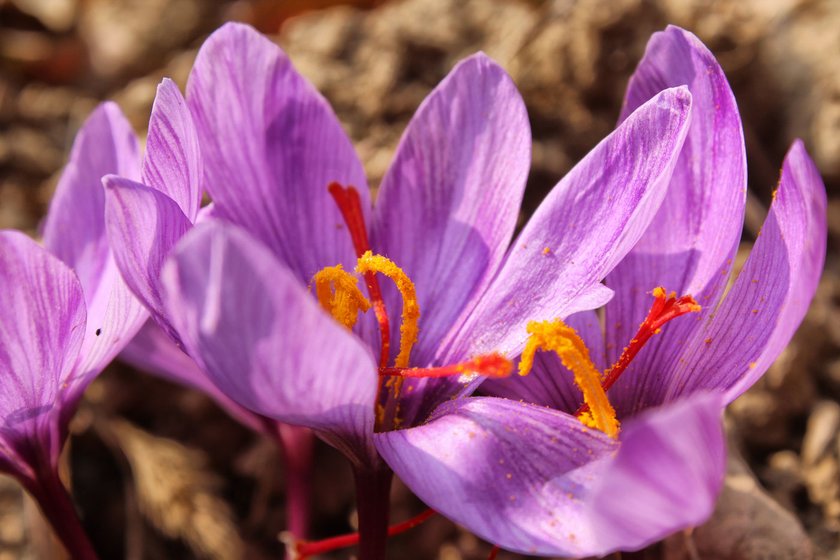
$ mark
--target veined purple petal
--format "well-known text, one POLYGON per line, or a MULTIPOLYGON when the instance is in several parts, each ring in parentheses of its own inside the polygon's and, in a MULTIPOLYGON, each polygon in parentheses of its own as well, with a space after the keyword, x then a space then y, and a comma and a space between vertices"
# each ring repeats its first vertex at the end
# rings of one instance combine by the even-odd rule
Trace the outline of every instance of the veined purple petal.
POLYGON ((691 98, 687 88, 681 87, 664 91, 645 104, 586 156, 552 191, 540 206, 513 245, 504 265, 465 324, 446 350, 444 362, 486 352, 500 351, 514 356, 520 352, 527 338, 525 329, 528 320, 550 320, 604 304, 610 293, 600 282, 637 241, 659 208, 689 125, 691 98))
POLYGON ((163 261, 177 241, 191 228, 199 213, 202 194, 201 184, 202 164, 197 135, 188 107, 176 85, 166 78, 159 86, 150 118, 147 151, 142 170, 143 185, 124 177, 111 176, 105 177, 106 195, 106 227, 117 265, 128 286, 161 326, 177 341, 177 336, 166 318, 160 294, 159 277, 163 261))
POLYGON ((726 451, 721 419, 722 402, 719 395, 701 393, 665 406, 648 411, 626 423, 621 435, 621 448, 610 467, 596 483, 588 504, 588 512, 598 535, 599 555, 612 551, 640 549, 678 530, 696 526, 706 521, 713 511, 725 474, 726 451))
POLYGON ((785 158, 780 181, 768 216, 746 264, 720 306, 674 363, 662 365, 666 371, 673 371, 671 378, 659 380, 667 390, 651 395, 652 400, 662 393, 666 401, 700 389, 716 389, 726 391, 727 402, 733 400, 753 384, 781 353, 805 315, 817 287, 825 259, 827 235, 825 188, 816 167, 809 157, 801 141, 796 141, 785 158))
POLYGON ((619 443, 585 426, 570 415, 542 407, 498 398, 467 398, 444 403, 424 426, 376 434, 376 447, 398 476, 428 505, 483 538, 506 549, 527 554, 573 556, 599 556, 619 550, 634 550, 667 534, 703 521, 711 512, 724 475, 724 442, 720 418, 721 404, 718 396, 701 395, 651 412, 625 424, 619 443))
POLYGON ((168 312, 189 353, 223 393, 241 405, 257 413, 289 424, 310 427, 356 462, 370 461, 374 456, 372 442, 374 405, 378 382, 377 368, 370 350, 322 310, 290 271, 281 265, 265 247, 236 227, 216 221, 209 221, 196 227, 179 243, 163 270, 164 299, 168 312))
POLYGON ((0 322, 0 433, 4 446, 21 454, 45 452, 48 460, 56 461, 62 443, 56 419, 61 415, 63 385, 72 377, 85 334, 86 313, 83 289, 75 273, 62 262, 25 235, 14 231, 0 231, 0 306, 3 310, 0 322))
POLYGON ((611 455, 618 447, 617 443, 599 431, 587 428, 572 416, 542 407, 499 398, 477 397, 445 402, 422 426, 375 434, 374 441, 380 453, 401 480, 426 504, 481 537, 510 550, 526 553, 582 554, 598 545, 584 514, 588 489, 607 467, 611 455))
MULTIPOLYGON (((574 381, 574 374, 564 366, 556 354, 549 352, 539 352, 535 355, 533 368, 527 376, 514 375, 501 379, 487 379, 480 385, 482 394, 488 394, 545 406, 572 414, 584 403, 582 393, 574 381)), ((606 368, 605 357, 604 338, 600 321, 595 311, 589 310, 572 315, 565 320, 566 324, 575 329, 585 343, 590 353, 590 357, 598 369, 603 372, 606 368)))
POLYGON ((201 180, 203 169, 197 134, 187 105, 176 84, 168 79, 164 79, 158 87, 150 119, 145 158, 143 164, 141 182, 163 193, 176 202, 185 215, 194 223, 200 207, 202 196, 201 180))
POLYGON ((606 284, 617 293, 606 308, 609 361, 613 363, 633 336, 652 303, 651 290, 659 285, 683 295, 691 293, 704 308, 702 312, 670 323, 634 361, 610 394, 620 412, 632 412, 644 400, 643 395, 651 386, 661 383, 662 364, 670 364, 705 318, 712 314, 727 283, 742 229, 747 181, 743 129, 734 97, 724 74, 711 52, 693 34, 671 25, 664 32, 654 34, 648 44, 646 53, 630 82, 621 119, 626 119, 635 108, 664 88, 685 84, 692 93, 692 115, 691 124, 664 201, 646 233, 635 247, 607 278, 606 284))
POLYGON ((351 144, 327 102, 294 68, 281 49, 248 26, 228 23, 211 35, 201 48, 189 80, 187 97, 196 125, 204 159, 206 188, 214 200, 216 215, 246 229, 275 252, 276 256, 305 284, 321 268, 341 263, 351 270, 355 263, 355 254, 341 215, 327 189, 332 180, 359 189, 365 211, 369 210, 369 196, 364 172, 351 144))
POLYGON ((236 403, 221 391, 186 353, 177 347, 170 336, 152 321, 147 321, 130 343, 121 351, 120 359, 137 368, 167 380, 196 389, 208 395, 231 416, 244 425, 255 431, 264 431, 266 426, 260 416, 236 403))
POLYGON ((128 287, 149 311, 154 319, 174 340, 179 338, 167 318, 161 294, 160 279, 161 267, 174 246, 193 225, 176 202, 160 191, 120 177, 107 176, 104 181, 106 189, 106 222, 109 238, 117 265, 128 287))
POLYGON ((98 373, 130 339, 145 319, 145 312, 122 281, 108 246, 104 215, 105 199, 101 180, 103 176, 111 173, 135 179, 139 177, 139 157, 136 136, 118 107, 110 102, 99 106, 87 120, 77 136, 67 165, 60 179, 45 222, 44 231, 44 245, 75 271, 84 290, 87 312, 87 329, 76 374, 63 398, 71 400, 78 397, 92 377, 98 373))
POLYGON ((140 159, 136 136, 118 106, 110 101, 100 105, 87 119, 77 135, 67 164, 61 176, 44 224, 43 236, 45 247, 75 270, 85 291, 89 303, 95 296, 100 285, 101 274, 108 256, 108 246, 104 228, 104 197, 101 180, 104 175, 116 174, 137 180, 140 174, 140 159))
MULTIPOLYGON (((420 336, 411 354, 417 364, 430 364, 440 341, 464 311, 469 309, 497 270, 513 234, 530 165, 530 128, 524 102, 506 72, 482 52, 460 62, 423 102, 405 131, 392 164, 382 183, 375 208, 376 223, 375 248, 399 265, 415 283, 421 311, 420 336)), ((394 299, 390 308, 399 309, 399 299, 394 299)))

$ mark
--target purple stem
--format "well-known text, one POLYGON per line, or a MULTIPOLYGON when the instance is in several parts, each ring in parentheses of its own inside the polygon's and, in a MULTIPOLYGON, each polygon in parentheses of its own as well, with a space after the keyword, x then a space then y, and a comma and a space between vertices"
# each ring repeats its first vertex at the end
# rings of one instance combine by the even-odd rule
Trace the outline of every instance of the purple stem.
POLYGON ((359 560, 384 560, 386 556, 389 516, 390 490, 393 472, 385 466, 377 469, 366 469, 358 468, 354 470, 355 480, 359 530, 359 560))
POLYGON ((45 469, 36 474, 37 478, 21 480, 23 485, 37 502, 44 516, 53 528, 54 532, 74 560, 97 560, 98 557, 83 527, 71 498, 55 469, 45 469))
POLYGON ((278 441, 284 457, 286 477, 286 516, 287 530, 297 539, 304 539, 308 536, 310 516, 311 478, 313 439, 311 431, 306 428, 296 427, 278 423, 277 428, 278 441))

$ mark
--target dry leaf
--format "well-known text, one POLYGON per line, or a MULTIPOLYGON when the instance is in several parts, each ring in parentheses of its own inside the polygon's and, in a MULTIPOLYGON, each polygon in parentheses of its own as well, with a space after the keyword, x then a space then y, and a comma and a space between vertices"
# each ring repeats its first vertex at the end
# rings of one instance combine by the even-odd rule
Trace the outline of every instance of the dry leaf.
POLYGON ((188 448, 172 440, 149 434, 123 421, 113 421, 110 426, 119 445, 131 466, 138 505, 141 512, 152 524, 168 537, 182 539, 200 558, 233 560, 243 556, 244 545, 238 533, 233 515, 228 505, 218 494, 220 479, 206 469, 206 457, 202 452, 188 448))

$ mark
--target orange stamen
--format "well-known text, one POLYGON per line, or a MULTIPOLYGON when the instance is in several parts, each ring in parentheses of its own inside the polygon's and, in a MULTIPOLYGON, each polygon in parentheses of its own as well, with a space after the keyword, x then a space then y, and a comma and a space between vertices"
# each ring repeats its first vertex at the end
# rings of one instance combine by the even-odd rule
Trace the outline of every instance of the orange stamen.
POLYGON ((498 554, 500 550, 498 546, 493 546, 493 547, 490 552, 487 560, 496 560, 498 554))
MULTIPOLYGON (((299 560, 305 560, 312 556, 326 553, 335 550, 352 546, 358 544, 359 540, 359 533, 351 533, 344 535, 330 538, 319 541, 296 541, 293 546, 292 558, 299 560)), ((392 525, 388 530, 388 536, 391 537, 400 534, 421 524, 431 517, 436 513, 433 509, 428 509, 420 514, 408 520, 398 524, 392 525)))
POLYGON ((405 272, 389 259, 381 255, 375 255, 370 251, 366 251, 357 261, 356 271, 363 274, 374 273, 380 273, 392 280, 399 291, 403 301, 400 329, 400 337, 399 352, 395 360, 395 367, 408 367, 411 350, 419 335, 419 328, 420 310, 417 299, 416 290, 414 284, 405 272))
POLYGON ((536 352, 541 350, 554 352, 566 368, 573 373, 575 383, 580 389, 584 397, 584 401, 592 412, 578 416, 580 421, 586 425, 598 429, 613 438, 618 438, 619 426, 615 411, 610 403, 602 386, 602 376, 591 360, 587 347, 575 330, 558 319, 554 321, 528 322, 527 329, 529 336, 520 358, 519 367, 519 374, 525 376, 532 369, 536 352))
MULTIPOLYGON (((602 384, 603 390, 607 390, 613 385, 652 336, 659 333, 662 327, 671 320, 685 314, 700 311, 701 307, 690 294, 677 298, 675 292, 666 295, 665 289, 657 286, 652 293, 655 299, 648 314, 635 335, 613 366, 606 371, 602 384)), ((576 416, 580 416, 588 412, 589 408, 587 404, 583 404, 576 412, 576 416)))
POLYGON ((404 368, 396 367, 380 369, 380 376, 395 376, 411 378, 436 378, 460 375, 479 375, 497 378, 509 376, 513 370, 512 362, 500 354, 494 353, 480 356, 467 361, 452 365, 432 368, 404 368))
POLYGON ((357 321, 359 311, 363 313, 370 309, 370 304, 358 288, 356 277, 345 271, 341 265, 326 267, 314 275, 312 283, 314 284, 316 296, 323 309, 348 329, 352 330, 357 321))
MULTIPOLYGON (((328 187, 329 192, 335 201, 345 221, 353 243, 357 258, 361 258, 370 248, 360 198, 357 190, 353 186, 344 187, 337 182, 333 182, 328 187)), ((375 272, 365 272, 364 276, 375 315, 379 324, 381 340, 380 367, 386 367, 390 353, 390 327, 386 308, 376 274, 375 272)))

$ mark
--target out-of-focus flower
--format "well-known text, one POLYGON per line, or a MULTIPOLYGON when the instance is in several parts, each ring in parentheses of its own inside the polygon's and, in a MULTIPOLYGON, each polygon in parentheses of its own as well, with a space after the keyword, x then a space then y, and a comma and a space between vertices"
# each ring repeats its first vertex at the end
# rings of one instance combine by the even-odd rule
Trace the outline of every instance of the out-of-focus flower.
POLYGON ((441 405, 421 427, 376 434, 377 448, 396 473, 426 503, 486 539, 513 551, 554 556, 600 556, 613 551, 638 549, 678 529, 699 524, 711 514, 725 471, 725 451, 720 422, 721 410, 756 381, 780 353, 803 318, 817 286, 826 251, 826 193, 817 170, 798 140, 787 153, 770 212, 748 261, 726 294, 726 289, 743 222, 746 186, 745 153, 741 123, 732 93, 715 57, 691 33, 672 27, 652 37, 645 55, 630 84, 621 120, 632 118, 633 111, 662 89, 687 84, 693 99, 691 126, 664 202, 641 241, 606 278, 606 285, 616 293, 601 318, 592 310, 568 318, 581 337, 569 332, 561 322, 530 325, 534 337, 522 359, 522 369, 534 368, 527 377, 487 381, 481 388, 493 397, 464 398, 441 405), (592 374, 608 390, 609 402, 585 407, 590 387, 582 393, 575 380, 592 374), (579 419, 591 422, 599 416, 608 431, 624 423, 616 437, 585 427, 579 419), (658 286, 664 285, 695 298, 669 296, 658 286), (559 349, 558 354, 532 354, 538 348, 559 349), (690 311, 698 312, 663 326, 665 321, 690 311), (647 313, 652 288, 655 303, 647 313))
POLYGON ((106 189, 105 222, 118 265, 129 288, 153 316, 125 348, 120 357, 138 368, 175 382, 200 390, 212 398, 234 418, 247 427, 264 434, 278 443, 284 456, 287 494, 299 499, 287 499, 287 522, 289 530, 298 536, 306 535, 308 523, 308 495, 311 442, 309 431, 284 425, 240 405, 217 387, 197 364, 176 345, 177 335, 163 316, 158 283, 150 280, 158 276, 160 267, 171 243, 213 211, 211 206, 202 210, 202 160, 196 128, 184 98, 172 80, 164 79, 158 88, 149 123, 146 150, 138 177, 114 174, 104 180, 107 187, 119 176, 121 181, 132 181, 127 188, 110 188, 106 189), (148 216, 133 214, 125 209, 142 210, 144 199, 153 197, 170 218, 156 222, 157 229, 148 229, 148 216), (134 181, 139 178, 145 186, 132 189, 134 181))
POLYGON ((106 102, 93 113, 78 134, 68 164, 61 177, 44 226, 44 247, 17 231, 0 231, 0 299, 3 312, 0 321, 0 396, 0 469, 15 477, 35 498, 74 558, 95 558, 58 475, 59 456, 67 436, 68 423, 85 388, 133 336, 148 315, 123 283, 106 240, 104 222, 104 193, 100 177, 113 173, 139 177, 137 139, 117 106, 106 102))
MULTIPOLYGON (((154 317, 146 323, 121 354, 121 358, 139 368, 173 381, 193 387, 208 394, 235 418, 250 428, 260 431, 273 431, 262 418, 232 401, 207 380, 206 375, 171 340, 171 330, 165 322, 156 322, 160 309, 158 287, 154 284, 138 283, 133 275, 123 272, 131 267, 154 267, 156 263, 147 252, 178 233, 171 231, 153 231, 153 237, 142 237, 144 230, 128 216, 118 213, 122 206, 112 201, 116 195, 121 203, 123 198, 136 196, 134 191, 108 191, 105 196, 106 201, 102 209, 105 229, 110 232, 117 265, 122 270, 127 286, 154 317), (119 231, 133 237, 137 243, 128 246, 113 234, 115 220, 123 229, 119 231)), ((172 213, 176 207, 185 221, 179 224, 181 233, 191 226, 199 217, 203 191, 201 187, 202 163, 194 125, 183 97, 172 80, 164 79, 158 88, 149 123, 145 154, 134 176, 118 175, 128 180, 140 180, 149 187, 148 192, 170 203, 172 213)), ((171 227, 174 222, 160 222, 171 227)))

